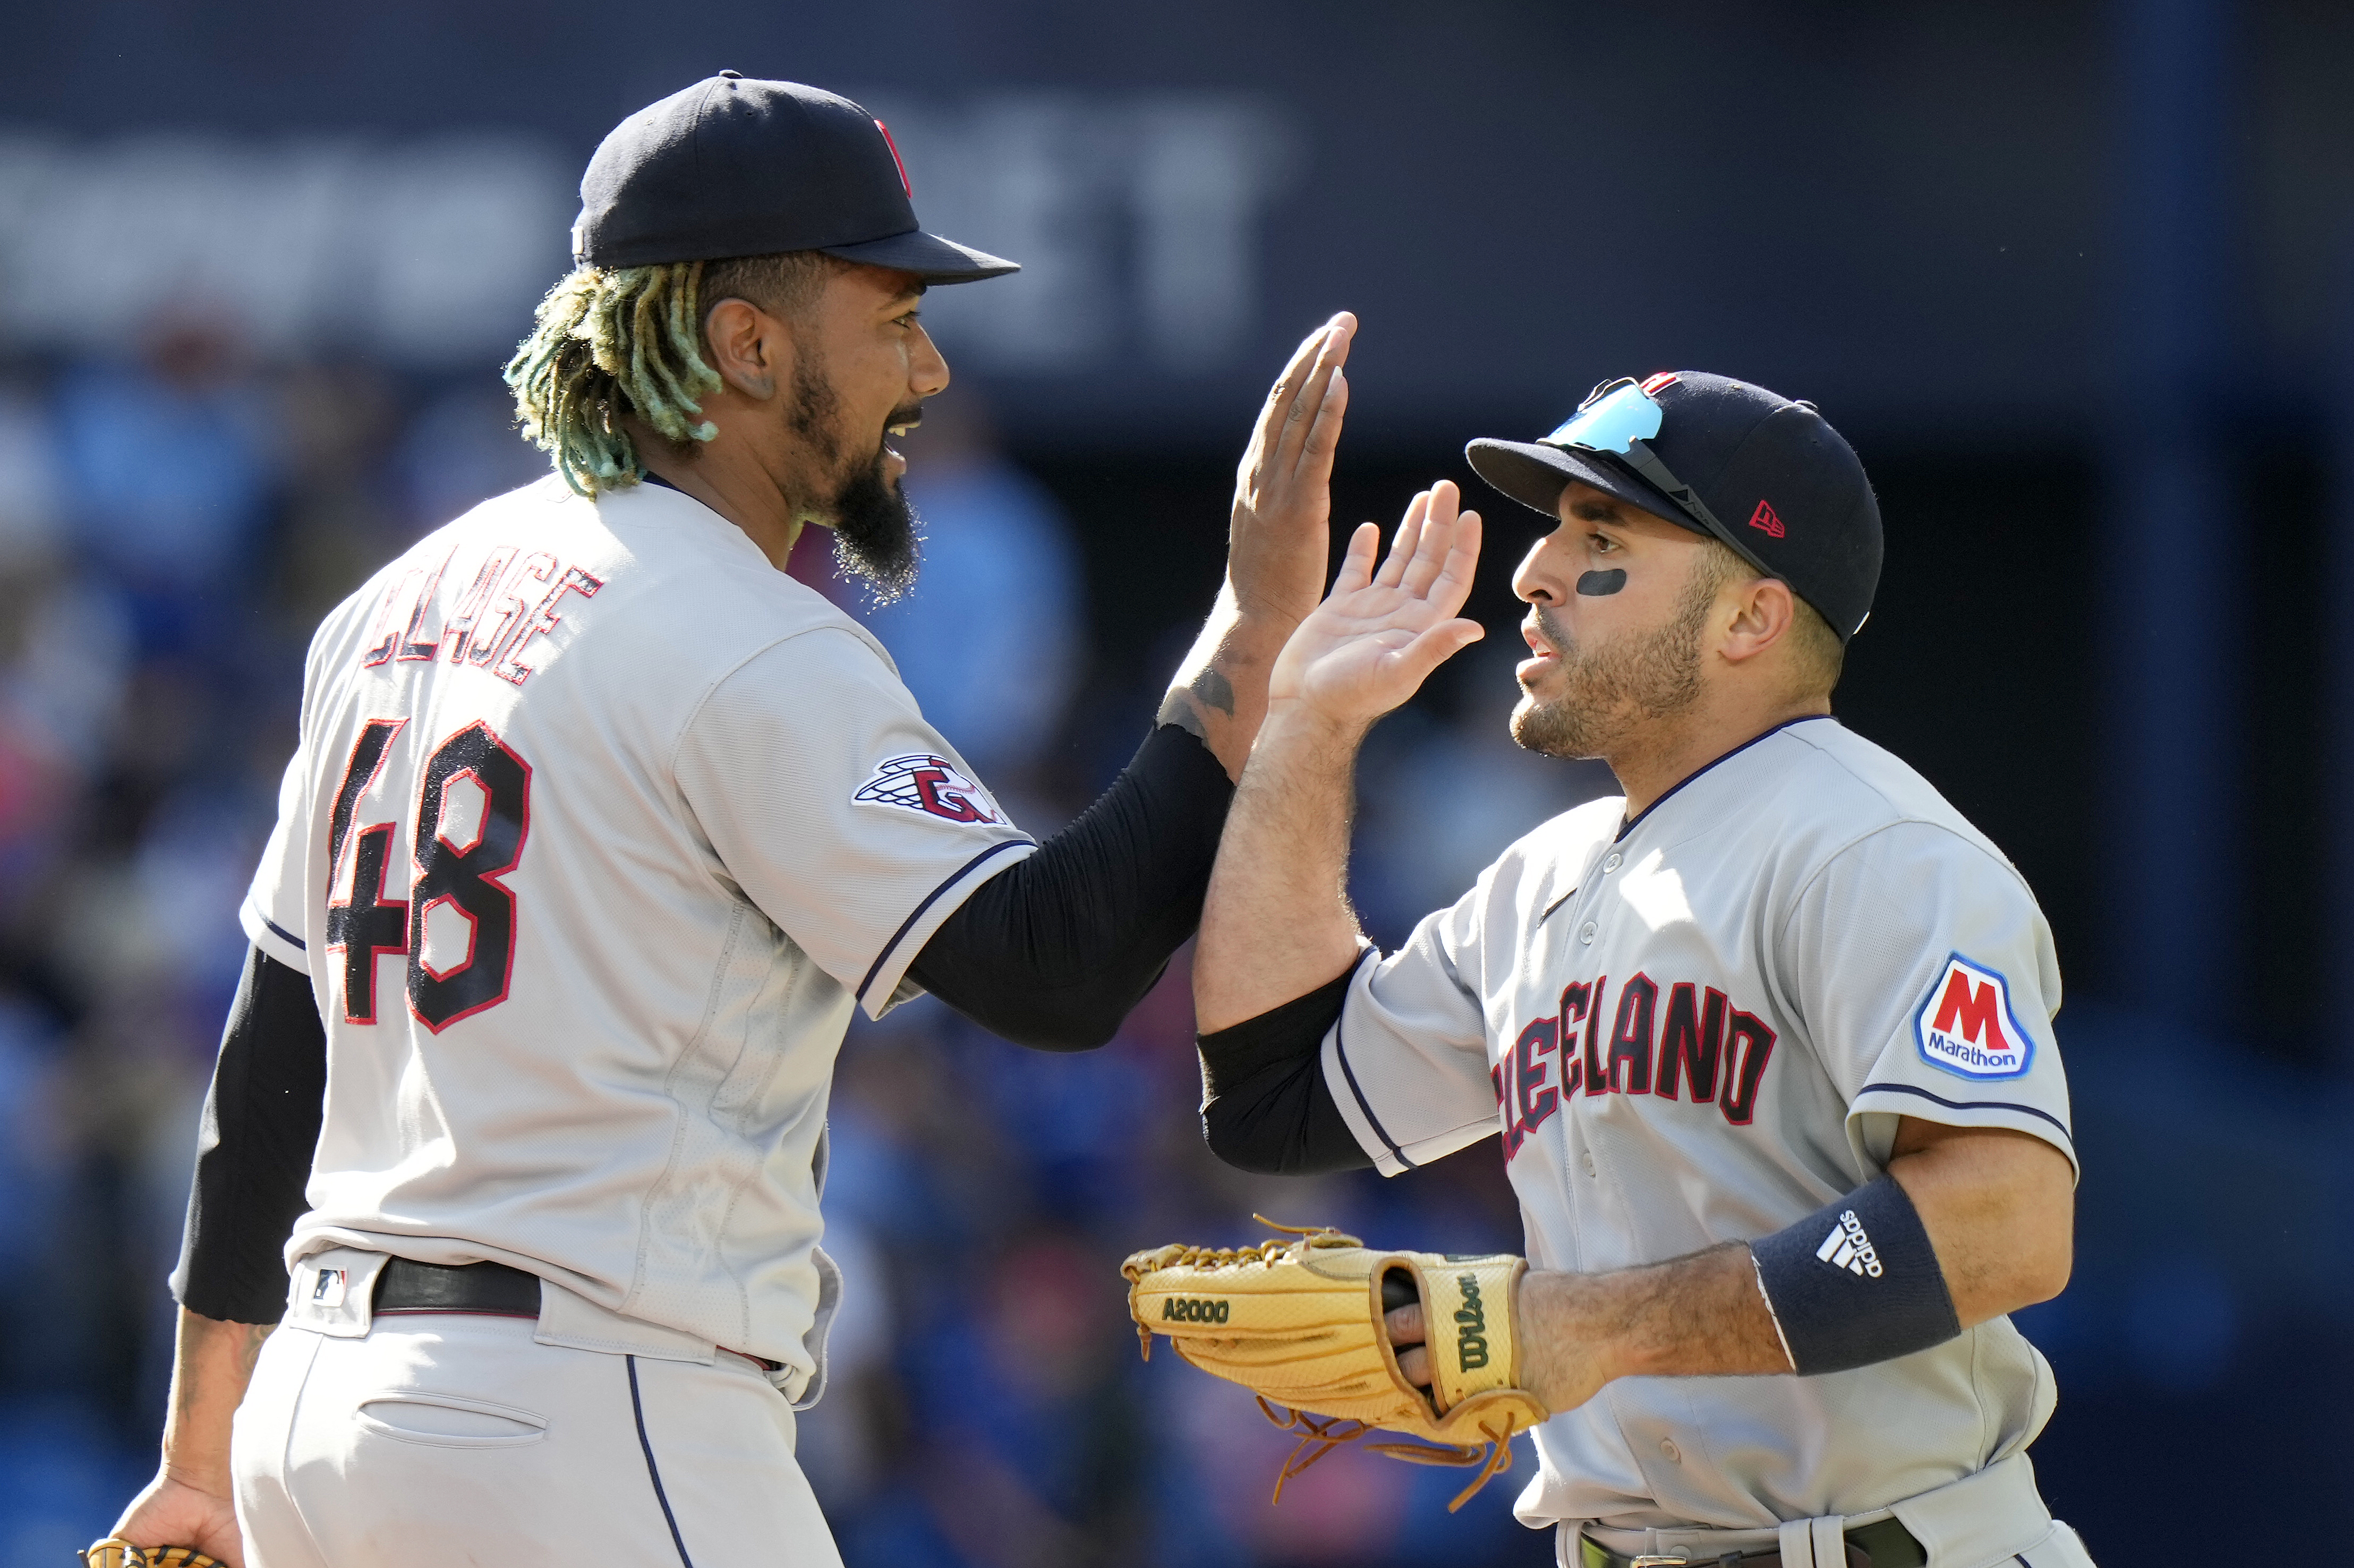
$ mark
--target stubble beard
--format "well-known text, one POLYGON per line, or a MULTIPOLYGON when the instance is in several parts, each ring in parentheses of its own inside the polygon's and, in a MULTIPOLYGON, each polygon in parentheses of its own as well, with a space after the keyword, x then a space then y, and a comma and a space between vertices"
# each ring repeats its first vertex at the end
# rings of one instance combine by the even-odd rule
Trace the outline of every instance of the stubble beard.
MULTIPOLYGON (((833 529, 835 565, 845 575, 864 582, 875 602, 887 604, 905 597, 915 585, 920 567, 921 522, 902 489, 885 474, 885 452, 879 432, 871 457, 844 462, 845 440, 840 427, 840 399, 817 358, 803 355, 794 366, 792 429, 807 442, 821 472, 832 476, 829 492, 811 497, 805 510, 823 519, 833 529)), ((920 417, 918 408, 896 409, 886 423, 895 425, 920 417)))
POLYGON ((1638 726, 1687 710, 1701 694, 1701 643, 1717 584, 1702 572, 1686 588, 1673 620, 1650 631, 1596 646, 1580 647, 1567 633, 1550 606, 1536 606, 1535 616, 1545 639, 1556 652, 1560 694, 1543 701, 1525 690, 1510 720, 1512 737, 1522 748, 1565 759, 1606 758, 1617 752, 1638 726))

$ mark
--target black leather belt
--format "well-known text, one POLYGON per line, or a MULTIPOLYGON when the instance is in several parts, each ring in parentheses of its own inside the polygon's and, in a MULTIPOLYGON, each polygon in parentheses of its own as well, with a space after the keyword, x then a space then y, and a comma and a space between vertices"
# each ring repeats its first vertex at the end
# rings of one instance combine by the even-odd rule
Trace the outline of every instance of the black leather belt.
MULTIPOLYGON (((429 1265, 396 1256, 389 1258, 377 1277, 373 1302, 374 1314, 451 1313, 538 1319, 541 1309, 541 1279, 535 1275, 491 1261, 456 1266, 429 1265)), ((746 1352, 729 1351, 772 1373, 780 1370, 780 1363, 746 1352)))
MULTIPOLYGON (((1579 1568, 1649 1568, 1684 1563, 1697 1568, 1780 1568, 1782 1558, 1777 1547, 1712 1557, 1691 1554, 1690 1550, 1637 1556, 1620 1554, 1581 1534, 1579 1568)), ((1899 1520, 1893 1518, 1844 1531, 1849 1568, 1925 1568, 1926 1552, 1899 1520)))
POLYGON ((389 1258, 376 1279, 373 1306, 375 1314, 441 1312, 518 1317, 537 1319, 541 1307, 541 1281, 537 1276, 495 1262, 485 1261, 461 1266, 435 1266, 396 1256, 389 1258))

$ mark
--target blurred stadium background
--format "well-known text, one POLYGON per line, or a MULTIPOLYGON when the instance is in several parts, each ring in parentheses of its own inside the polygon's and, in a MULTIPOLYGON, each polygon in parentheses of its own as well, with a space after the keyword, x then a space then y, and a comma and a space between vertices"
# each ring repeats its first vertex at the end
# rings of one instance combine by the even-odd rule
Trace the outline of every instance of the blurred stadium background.
MULTIPOLYGON (((1816 400, 1863 452, 1890 528, 1879 613, 1853 648, 1841 715, 1918 766, 2020 862, 2052 917, 2071 988, 2063 1019, 2085 1168, 2074 1286, 2020 1321, 2058 1366, 2062 1402, 2035 1456, 2050 1499, 2105 1561, 2149 1560, 2326 1515, 2354 1469, 2352 1048, 2333 1001, 2354 979, 2354 682, 2333 609, 2354 568, 2354 10, 2321 0, 1976 0, 1970 5, 1204 2, 1170 10, 1030 3, 647 6, 600 0, 343 7, 89 0, 9 12, 0 106, 0 1558, 52 1564, 99 1531, 150 1468, 169 1357, 167 1295, 199 1102, 242 946, 233 912, 265 832, 314 619, 408 539, 542 469, 511 431, 496 370, 564 256, 579 164, 621 114, 724 66, 847 90, 892 122, 927 225, 1026 262, 1017 280, 935 294, 926 312, 959 377, 910 450, 933 566, 915 600, 873 618, 941 726, 1036 830, 1065 821, 1125 761, 1217 578, 1232 465, 1266 380, 1303 330, 1340 306, 1362 313, 1337 521, 1391 516, 1481 435, 1539 432, 1607 376, 1706 366, 1816 400)), ((1487 1149, 1403 1181, 1240 1179, 1201 1150, 1182 962, 1111 1048, 1083 1059, 1025 1054, 924 1003, 854 1033, 840 1065, 829 1243, 852 1271, 837 1391, 803 1425, 802 1453, 854 1566, 1551 1562, 1549 1543, 1511 1524, 1509 1480, 1450 1519, 1447 1477, 1340 1455, 1266 1506, 1282 1445, 1239 1393, 1135 1352, 1111 1265, 1140 1244, 1250 1237, 1252 1210, 1448 1251, 1514 1245, 1517 1217, 1487 1149)), ((1365 769, 1357 891, 1372 927, 1393 941, 1529 823, 1605 788, 1603 776, 1518 755, 1502 734, 1510 660, 1478 652, 1379 731, 1365 769)), ((1510 641, 1509 563, 1530 535, 1500 500, 1478 612, 1510 641)))

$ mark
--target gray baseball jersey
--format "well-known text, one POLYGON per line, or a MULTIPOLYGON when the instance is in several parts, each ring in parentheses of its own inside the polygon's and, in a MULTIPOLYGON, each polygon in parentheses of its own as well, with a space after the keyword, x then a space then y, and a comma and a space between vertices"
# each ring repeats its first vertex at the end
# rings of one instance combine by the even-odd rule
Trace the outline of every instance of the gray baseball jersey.
MULTIPOLYGON (((2061 988, 2048 927, 2016 869, 1909 767, 1826 717, 1772 731, 1688 779, 1622 832, 1622 800, 1600 800, 1553 820, 1507 850, 1457 906, 1426 918, 1398 953, 1362 962, 1322 1054, 1328 1084, 1361 1143, 1389 1175, 1496 1135, 1524 1216, 1532 1266, 1597 1273, 1776 1233, 1882 1173, 1900 1117, 2019 1130, 2050 1141, 2074 1161, 2064 1078, 2050 1025, 2061 988)), ((1626 1378, 1537 1429, 1541 1472, 1518 1502, 1522 1521, 1756 1528, 1796 1518, 1861 1512, 1955 1480, 2028 1445, 2055 1402, 2048 1363, 2004 1318, 1920 1354, 1824 1377, 1626 1378)), ((1822 1266, 1863 1266, 1831 1246, 1822 1266)))
POLYGON ((878 642, 812 590, 775 570, 742 532, 691 497, 648 484, 587 501, 551 478, 490 502, 425 538, 327 617, 307 657, 299 749, 285 775, 278 821, 242 914, 247 933, 270 956, 308 972, 327 1030, 328 1088, 313 1171, 287 1260, 345 1245, 450 1265, 488 1258, 533 1271, 618 1317, 780 1363, 787 1393, 812 1398, 835 1277, 819 1245, 825 1111, 833 1062, 854 1005, 877 1015, 905 994, 907 964, 975 886, 1034 850, 926 721, 878 642))

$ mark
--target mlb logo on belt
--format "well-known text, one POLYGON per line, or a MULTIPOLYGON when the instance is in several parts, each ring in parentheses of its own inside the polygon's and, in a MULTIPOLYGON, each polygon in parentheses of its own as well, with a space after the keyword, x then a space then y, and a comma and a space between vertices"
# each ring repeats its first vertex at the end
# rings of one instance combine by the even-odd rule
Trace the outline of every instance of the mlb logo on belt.
POLYGON ((2026 1074, 2031 1060, 2034 1041, 2019 1023, 2011 1007, 2003 975, 1956 954, 1951 955, 1925 999, 1914 1021, 1919 1050, 1924 1061, 1955 1075, 1974 1079, 2012 1078, 2026 1074))

